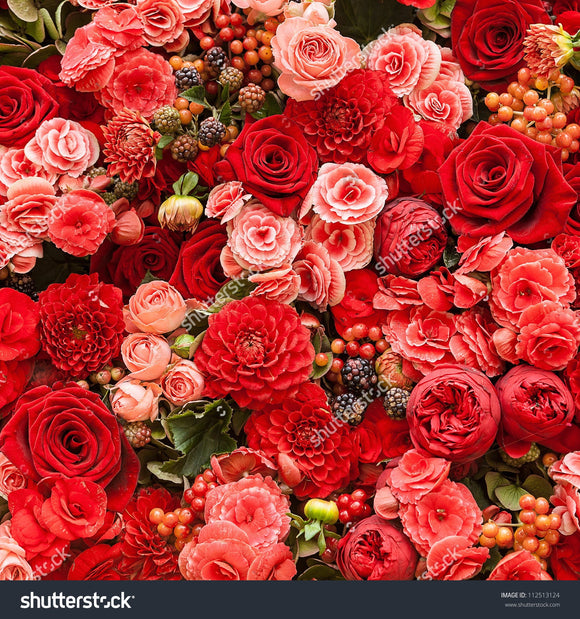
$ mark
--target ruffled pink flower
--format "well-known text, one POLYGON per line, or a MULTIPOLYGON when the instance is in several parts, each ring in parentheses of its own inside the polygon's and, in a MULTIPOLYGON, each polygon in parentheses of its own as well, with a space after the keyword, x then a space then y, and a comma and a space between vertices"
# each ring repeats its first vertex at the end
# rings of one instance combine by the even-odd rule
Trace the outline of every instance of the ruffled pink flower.
POLYGON ((0 452, 0 496, 6 498, 12 491, 26 488, 28 483, 26 477, 4 454, 0 452))
POLYGON ((346 281, 344 273, 339 263, 331 257, 327 249, 312 241, 307 241, 298 255, 293 265, 294 270, 300 278, 299 299, 309 302, 321 310, 326 309, 327 305, 333 306, 338 304, 344 296, 346 288, 346 281))
POLYGON ((449 536, 438 541, 433 544, 428 554, 426 563, 427 569, 426 580, 456 581, 471 579, 480 572, 490 553, 488 549, 483 547, 475 547, 464 536, 449 536))
POLYGON ((268 269, 281 267, 285 263, 292 262, 300 249, 302 240, 302 230, 294 220, 288 217, 282 217, 274 213, 260 203, 254 201, 246 205, 240 214, 227 223, 228 244, 232 251, 235 259, 243 269, 250 270, 263 271, 268 269))
POLYGON ((180 37, 184 30, 184 17, 181 8, 176 0, 138 0, 136 8, 139 17, 143 25, 144 31, 144 37, 148 45, 159 47, 176 40, 180 37))
POLYGON ((391 470, 387 480, 392 493, 401 503, 416 503, 426 494, 435 490, 447 479, 451 464, 450 462, 442 458, 426 456, 414 449, 406 451, 397 463, 396 467, 391 470))
POLYGON ((253 24, 260 16, 276 16, 283 12, 286 4, 286 0, 232 0, 232 4, 237 7, 243 9, 250 9, 248 16, 249 23, 253 24))
POLYGON ((300 287, 300 276, 293 270, 291 265, 285 264, 278 269, 262 273, 251 275, 248 280, 259 285, 250 293, 252 295, 263 296, 267 299, 289 304, 296 300, 300 287))
POLYGON ((290 549, 286 544, 278 543, 265 549, 252 563, 248 571, 247 578, 248 581, 288 581, 293 579, 297 572, 296 566, 290 549))
POLYGON ((124 362, 130 373, 130 377, 134 379, 148 381, 159 379, 165 371, 171 360, 172 354, 171 348, 165 338, 149 333, 134 333, 128 335, 124 340, 121 346, 121 354, 124 362))
POLYGON ((418 291, 418 281, 401 276, 397 276, 390 274, 377 280, 378 290, 373 299, 373 306, 375 309, 388 310, 401 310, 408 306, 420 305, 424 302, 418 291))
POLYGON ((115 225, 111 233, 111 240, 118 245, 127 246, 136 245, 140 243, 143 238, 145 230, 145 225, 142 218, 138 215, 134 208, 117 215, 115 225))
POLYGON ((239 181, 232 181, 215 186, 209 194, 205 210, 206 217, 217 218, 221 218, 222 225, 238 215, 246 203, 253 197, 243 189, 243 184, 239 181))
POLYGON ((222 0, 176 0, 181 9, 185 19, 185 26, 188 28, 193 28, 200 25, 208 19, 212 13, 214 18, 218 15, 222 4, 222 0))
POLYGON ((444 78, 458 82, 464 83, 465 79, 465 76, 451 48, 439 46, 442 60, 439 74, 439 78, 444 78))
POLYGON ((245 447, 241 447, 228 454, 224 454, 217 456, 212 456, 211 461, 211 467, 219 482, 223 484, 231 482, 237 481, 250 475, 274 476, 276 472, 276 465, 260 451, 245 447))
POLYGON ((34 580, 34 573, 31 566, 26 560, 26 551, 15 541, 11 531, 12 523, 10 520, 0 525, 0 581, 25 581, 34 580))
POLYGON ((345 272, 362 268, 368 265, 372 258, 373 250, 375 222, 371 220, 356 224, 345 224, 337 222, 333 223, 326 222, 316 214, 311 220, 305 232, 305 240, 312 240, 324 246, 329 252, 330 256, 336 260, 345 272))
POLYGON ((499 562, 490 574, 487 580, 516 581, 529 581, 552 580, 551 576, 547 572, 543 570, 538 560, 529 551, 521 550, 505 555, 499 562))
POLYGON ((502 262, 506 255, 513 245, 513 240, 506 233, 502 232, 493 236, 478 238, 469 237, 464 235, 459 236, 457 244, 458 251, 462 254, 456 274, 460 275, 467 274, 477 271, 484 272, 490 272, 497 267, 502 262))
POLYGON ((364 165, 348 163, 341 164, 327 163, 320 168, 318 177, 307 196, 302 207, 302 216, 311 207, 324 221, 332 223, 354 224, 366 222, 377 216, 384 207, 389 194, 386 182, 364 165))
POLYGON ((67 174, 73 177, 78 177, 98 160, 99 153, 99 145, 95 136, 76 122, 59 118, 54 118, 41 124, 32 140, 25 145, 25 155, 34 163, 45 168, 50 174, 67 174))
POLYGON ((89 37, 96 42, 101 41, 116 48, 115 55, 137 49, 146 44, 143 25, 134 6, 123 3, 100 8, 93 16, 93 21, 95 28, 89 31, 89 37))
POLYGON ((42 178, 32 177, 19 180, 9 187, 7 194, 8 201, 0 207, 0 225, 8 231, 24 233, 36 238, 41 239, 47 235, 49 213, 56 203, 55 191, 52 185, 42 178))
POLYGON ((439 74, 441 63, 441 52, 436 44, 423 38, 419 29, 412 25, 406 24, 392 28, 372 43, 367 52, 367 67, 371 69, 386 71, 391 89, 398 96, 408 95, 416 89, 420 90, 426 88, 432 84, 439 74))
POLYGON ((111 394, 110 401, 113 413, 127 422, 148 421, 153 421, 157 418, 159 410, 158 405, 159 398, 162 394, 162 389, 158 384, 151 382, 143 382, 127 377, 117 382, 111 394))
POLYGON ((181 360, 176 364, 162 377, 161 386, 166 397, 174 404, 178 406, 201 399, 204 392, 205 383, 203 375, 192 361, 186 360, 181 360))
POLYGON ((564 455, 561 459, 556 462, 550 467, 549 472, 550 477, 555 481, 562 484, 569 484, 580 490, 580 451, 575 451, 564 455))
POLYGON ((33 177, 43 178, 52 185, 57 181, 57 175, 48 173, 43 167, 34 163, 28 159, 25 154, 24 148, 15 148, 5 149, 0 147, 0 195, 6 196, 8 188, 15 182, 24 178, 33 177))
POLYGON ((43 249, 42 242, 24 233, 7 231, 0 226, 0 268, 4 268, 11 261, 16 273, 27 273, 34 267, 36 259, 43 256, 43 249))
POLYGON ((580 494, 577 487, 567 484, 557 484, 554 488, 554 495, 550 497, 550 501, 554 506, 553 513, 560 516, 561 520, 560 533, 564 535, 572 535, 580 530, 580 494))

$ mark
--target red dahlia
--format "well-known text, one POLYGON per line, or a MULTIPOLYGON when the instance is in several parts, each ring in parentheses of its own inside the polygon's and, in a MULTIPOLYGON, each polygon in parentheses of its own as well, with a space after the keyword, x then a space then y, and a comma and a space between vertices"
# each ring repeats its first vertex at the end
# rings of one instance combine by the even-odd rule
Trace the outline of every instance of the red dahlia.
POLYGON ((344 487, 358 475, 358 449, 353 439, 353 434, 348 425, 333 417, 328 407, 327 398, 323 389, 312 383, 304 383, 294 398, 285 399, 281 405, 268 407, 265 411, 253 413, 245 427, 249 448, 261 450, 276 462, 281 455, 286 467, 296 467, 303 479, 293 490, 298 498, 313 497, 325 498, 332 492, 344 487))
POLYGON ((123 514, 124 527, 121 540, 121 547, 122 557, 119 567, 119 572, 125 577, 132 580, 177 580, 181 579, 177 562, 178 553, 174 546, 168 543, 167 538, 161 537, 157 530, 157 525, 152 524, 149 519, 149 514, 153 508, 161 508, 165 513, 173 511, 180 506, 180 498, 163 488, 146 488, 140 490, 127 506, 123 514))
POLYGON ((119 354, 124 331, 122 291, 112 285, 99 282, 97 274, 85 275, 71 274, 64 284, 52 284, 39 295, 43 349, 47 352, 55 366, 60 369, 71 373, 73 377, 85 376, 92 372, 99 370, 119 354))
POLYGON ((317 150, 321 161, 340 163, 348 161, 356 163, 365 161, 367 151, 373 134, 383 126, 385 117, 396 100, 389 88, 386 76, 380 71, 357 69, 347 74, 340 83, 326 91, 318 100, 298 102, 292 99, 288 101, 285 114, 299 124, 308 140, 317 150))
POLYGON ((210 316, 208 329, 200 346, 195 353, 195 363, 206 376, 206 395, 210 397, 223 397, 229 394, 242 407, 260 409, 269 404, 278 404, 295 394, 299 386, 308 379, 314 357, 314 349, 310 341, 310 332, 302 324, 296 311, 288 305, 252 295, 239 301, 231 301, 218 313, 210 316))

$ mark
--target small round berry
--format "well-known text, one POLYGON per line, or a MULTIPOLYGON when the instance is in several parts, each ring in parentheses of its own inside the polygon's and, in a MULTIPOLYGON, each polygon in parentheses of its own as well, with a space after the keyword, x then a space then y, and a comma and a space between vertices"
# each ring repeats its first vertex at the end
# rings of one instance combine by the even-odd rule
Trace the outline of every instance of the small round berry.
POLYGON ((188 508, 182 508, 182 509, 179 515, 179 521, 181 524, 188 525, 192 523, 194 519, 194 514, 192 510, 188 508))
POLYGON ((522 528, 525 532, 527 536, 535 536, 537 533, 537 529, 535 525, 536 524, 524 524, 522 528))
POLYGON ((556 145, 562 148, 569 148, 572 143, 573 139, 570 134, 564 131, 565 132, 563 132, 556 136, 556 145))
POLYGON ((496 542, 495 538, 491 537, 488 537, 484 535, 480 535, 479 540, 480 545, 487 548, 492 548, 496 546, 496 542))
POLYGON ((506 92, 499 95, 499 100, 500 106, 510 106, 514 103, 514 98, 511 94, 506 92))
POLYGON ((512 121, 510 126, 517 131, 521 133, 525 132, 525 131, 527 127, 527 123, 525 119, 521 117, 517 117, 512 121))
POLYGON ((342 369, 344 366, 344 362, 342 359, 338 358, 334 358, 331 365, 331 370, 329 370, 333 373, 340 373, 342 369))
POLYGON ((521 543, 527 536, 525 531, 524 531, 523 527, 518 527, 515 532, 514 534, 514 538, 515 542, 521 543))
POLYGON ((366 502, 363 506, 363 508, 362 517, 365 518, 371 515, 371 507, 366 502))
POLYGON ((188 543, 186 539, 176 539, 174 546, 178 552, 181 552, 186 545, 188 543))
POLYGON ((341 510, 339 513, 339 520, 344 524, 345 524, 351 521, 351 519, 350 512, 346 510, 341 510))
POLYGON ((341 354, 344 352, 346 345, 343 339, 337 338, 332 341, 331 346, 331 351, 335 354, 341 354))
POLYGON ((160 535, 164 537, 168 537, 172 534, 173 530, 173 529, 169 527, 162 522, 162 523, 158 524, 157 526, 157 530, 160 535))
POLYGON ((376 342, 377 340, 381 339, 382 335, 382 331, 380 327, 376 326, 371 326, 368 332, 368 336, 371 340, 376 342))
POLYGON ((511 106, 514 112, 520 112, 524 110, 525 105, 523 101, 519 99, 516 99, 511 106))
POLYGON ((498 533, 499 529, 498 525, 494 522, 488 522, 483 525, 482 530, 482 534, 487 537, 491 538, 495 538, 498 533))
POLYGON ((265 21, 264 25, 267 31, 269 31, 275 33, 278 27, 279 23, 280 22, 276 19, 274 18, 270 18, 265 21))
POLYGON ((359 340, 364 338, 367 337, 368 333, 368 327, 366 324, 362 323, 356 323, 352 328, 354 337, 359 340))
POLYGON ((358 501, 365 502, 368 498, 368 496, 366 492, 362 489, 355 489, 351 494, 352 500, 354 501, 358 501))
POLYGON ((349 341, 347 345, 346 346, 346 351, 349 356, 354 357, 358 356, 360 349, 358 342, 354 341, 349 341))
POLYGON ((542 515, 538 515, 535 521, 535 526, 538 531, 547 531, 550 527, 551 520, 549 515, 543 514, 542 515))
POLYGON ((219 32, 219 35, 222 40, 226 42, 230 42, 234 40, 235 36, 234 30, 233 29, 229 27, 224 27, 226 28, 222 28, 219 32))
POLYGON ((263 46, 267 47, 271 45, 271 42, 275 35, 275 33, 269 31, 265 31, 263 35, 261 41, 263 45, 263 46))
POLYGON ((554 113, 554 105, 551 99, 541 99, 538 103, 538 104, 541 108, 546 110, 547 114, 550 115, 554 113))
POLYGON ((567 76, 565 76, 560 79, 560 90, 562 94, 570 94, 574 88, 574 80, 567 76))
POLYGON ((567 120, 566 114, 565 114, 561 112, 557 112, 552 118, 552 123, 554 128, 558 129, 559 128, 563 128, 566 126, 567 120))
POLYGON ((199 43, 202 50, 208 50, 213 47, 215 46, 215 42, 213 38, 208 36, 206 36, 201 39, 199 43))
POLYGON ((264 77, 262 73, 259 69, 255 68, 253 69, 252 69, 248 72, 247 77, 250 82, 255 84, 259 84, 263 81, 264 77))
POLYGON ((154 508, 150 511, 149 516, 149 521, 153 524, 157 525, 161 523, 163 519, 164 513, 163 509, 159 508, 154 508))
POLYGON ((549 85, 548 79, 543 77, 539 77, 535 79, 535 83, 534 85, 537 90, 543 91, 547 89, 549 85))
POLYGON ((194 116, 198 116, 199 115, 203 112, 205 108, 204 106, 200 104, 195 102, 191 102, 189 105, 189 110, 194 116))
POLYGON ((352 516, 357 517, 362 515, 364 508, 364 503, 356 500, 351 503, 349 508, 349 512, 352 516))
POLYGON ((570 134, 573 139, 580 139, 580 125, 579 125, 575 123, 571 123, 565 128, 566 133, 570 134))
POLYGON ((533 510, 528 510, 522 510, 519 515, 519 518, 522 523, 527 524, 532 524, 535 522, 536 516, 536 512, 533 510))
POLYGON ((329 360, 328 355, 325 353, 318 353, 315 357, 315 364, 320 367, 323 367, 327 365, 329 360))
POLYGON ((184 524, 182 524, 178 523, 173 529, 173 533, 177 539, 182 539, 188 536, 190 532, 190 528, 184 524))
POLYGON ((199 497, 195 497, 191 503, 191 506, 194 511, 199 513, 203 511, 205 507, 205 497, 201 497, 197 496, 199 497))
POLYGON ((220 14, 215 17, 214 22, 217 28, 221 29, 229 25, 230 23, 230 15, 220 14))
POLYGON ((548 115, 547 111, 544 107, 540 107, 538 106, 533 109, 532 120, 536 121, 536 122, 545 120, 548 115))
POLYGON ((251 51, 246 51, 244 55, 244 59, 247 64, 251 66, 256 65, 258 64, 259 60, 259 56, 257 52, 253 50, 251 51))
POLYGON ((544 540, 540 540, 536 553, 540 558, 545 558, 549 557, 552 551, 552 548, 550 544, 544 540))
POLYGON ((536 141, 547 145, 552 143, 552 136, 550 132, 546 131, 539 131, 537 135, 536 136, 536 141))
POLYGON ((493 112, 497 111, 500 106, 499 94, 495 92, 491 92, 486 95, 485 100, 485 104, 488 109, 493 112))
POLYGON ((526 510, 534 510, 536 500, 534 496, 530 494, 527 494, 520 497, 519 502, 521 509, 526 510))
POLYGON ((551 131, 553 125, 552 124, 552 120, 550 116, 548 116, 542 121, 537 121, 536 124, 536 128, 541 131, 551 131))
POLYGON ((495 537, 498 547, 503 548, 507 548, 511 547, 513 543, 514 537, 512 530, 508 527, 499 527, 498 532, 495 537))
POLYGON ((198 496, 205 496, 205 495, 207 491, 207 483, 202 477, 200 478, 196 478, 196 480, 193 486, 192 487, 195 495, 198 496))
POLYGON ((336 551, 329 548, 327 548, 321 553, 320 557, 323 562, 328 563, 333 563, 336 557, 336 551))
POLYGON ((364 359, 370 360, 374 358, 376 351, 375 346, 371 343, 364 343, 360 348, 360 356, 364 359))
POLYGON ((216 477, 213 471, 209 468, 203 472, 202 477, 204 481, 209 484, 210 482, 214 482, 216 481, 216 477))
POLYGON ((199 534, 204 525, 203 523, 198 523, 192 527, 192 537, 197 537, 199 534))
POLYGON ((230 47, 231 52, 236 55, 242 55, 244 51, 244 47, 242 41, 236 40, 235 40, 231 42, 230 47))
POLYGON ((346 508, 350 505, 352 501, 352 497, 347 494, 343 494, 338 497, 337 501, 336 501, 338 506, 342 509, 346 508))
POLYGON ((174 70, 176 71, 182 68, 183 66, 183 60, 180 56, 174 55, 169 59, 169 63, 174 70))
POLYGON ((182 125, 188 125, 192 122, 193 118, 193 114, 192 113, 189 109, 184 109, 186 110, 180 110, 179 112, 180 120, 182 125))
POLYGON ((550 509, 549 501, 544 497, 540 497, 536 499, 534 508, 537 514, 543 515, 548 513, 550 509))
POLYGON ((215 482, 208 482, 207 487, 207 491, 213 490, 215 488, 219 485, 218 483, 214 481, 215 482))
POLYGON ((556 545, 559 541, 560 539, 560 535, 559 531, 550 529, 546 533, 544 537, 544 540, 548 543, 552 545, 556 545))
POLYGON ((376 342, 375 347, 378 353, 380 354, 386 351, 389 347, 389 344, 383 337, 376 342))
POLYGON ((266 45, 263 45, 258 51, 259 59, 266 63, 269 63, 273 61, 273 52, 271 47, 266 45))
POLYGON ((261 83, 261 87, 265 92, 269 92, 275 89, 276 85, 276 83, 273 79, 269 78, 265 78, 261 83))
POLYGON ((531 78, 531 72, 529 68, 525 67, 518 71, 518 80, 522 85, 527 86, 531 78))
POLYGON ((230 23, 234 26, 241 26, 243 23, 243 18, 241 14, 239 13, 233 13, 230 17, 230 23))
POLYGON ((246 37, 243 41, 243 46, 245 50, 250 51, 255 50, 258 46, 258 40, 254 37, 246 37))
POLYGON ((501 106, 503 107, 500 107, 497 113, 498 119, 502 122, 508 122, 512 120, 513 116, 513 110, 511 107, 505 106, 501 106))
POLYGON ((539 95, 537 91, 529 89, 524 95, 522 101, 528 106, 534 106, 539 100, 539 95))
POLYGON ((548 527, 552 530, 556 530, 560 528, 561 524, 561 516, 558 514, 554 513, 550 514, 550 527, 548 527))
POLYGON ((532 553, 533 553, 538 549, 540 541, 535 537, 527 537, 523 540, 522 545, 522 547, 526 550, 532 553))
POLYGON ((355 338, 353 332, 352 327, 347 327, 344 331, 343 333, 343 337, 346 342, 353 341, 355 338))
POLYGON ((175 527, 178 522, 178 516, 173 512, 169 512, 165 513, 162 520, 163 524, 170 528, 171 528, 175 527))
POLYGON ((535 126, 531 125, 533 126, 526 127, 525 134, 526 135, 532 139, 536 139, 538 133, 538 129, 535 126))
POLYGON ((191 487, 184 492, 184 496, 183 497, 185 502, 190 504, 195 497, 195 493, 191 487))

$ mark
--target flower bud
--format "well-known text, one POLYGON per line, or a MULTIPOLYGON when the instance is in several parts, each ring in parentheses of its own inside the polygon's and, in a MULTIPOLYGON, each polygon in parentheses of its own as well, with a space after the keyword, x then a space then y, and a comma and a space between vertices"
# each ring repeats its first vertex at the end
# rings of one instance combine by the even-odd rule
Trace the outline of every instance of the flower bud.
POLYGON ((375 369, 379 379, 381 386, 388 390, 396 387, 408 390, 412 387, 413 381, 403 374, 402 365, 402 357, 389 348, 378 357, 375 364, 375 369))
POLYGON ((125 246, 136 245, 142 240, 145 228, 144 223, 135 210, 131 209, 118 216, 114 227, 111 233, 111 238, 116 244, 125 246))
POLYGON ((175 232, 193 232, 196 228, 203 213, 203 206, 198 199, 190 196, 183 196, 173 195, 162 203, 160 207, 158 216, 161 227, 166 227, 175 232))
POLYGON ((177 337, 174 343, 171 347, 172 351, 180 357, 184 359, 189 359, 191 355, 191 347, 195 341, 195 337, 188 334, 184 334, 177 337))

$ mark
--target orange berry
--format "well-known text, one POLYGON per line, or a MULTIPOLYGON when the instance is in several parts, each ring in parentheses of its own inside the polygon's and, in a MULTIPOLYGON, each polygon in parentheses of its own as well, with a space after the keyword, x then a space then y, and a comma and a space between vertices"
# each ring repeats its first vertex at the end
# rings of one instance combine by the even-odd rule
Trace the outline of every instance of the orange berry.
POLYGON ((557 112, 552 118, 552 123, 554 128, 559 129, 560 129, 566 126, 567 120, 566 116, 565 114, 561 112, 557 112))
POLYGON ((515 532, 514 537, 515 541, 519 543, 523 542, 523 540, 527 537, 526 533, 523 528, 524 527, 518 527, 515 532))
POLYGON ((532 553, 534 553, 538 548, 540 543, 539 540, 535 537, 527 537, 523 540, 522 545, 523 549, 524 549, 532 553))
POLYGON ((186 99, 182 97, 178 97, 175 101, 173 105, 174 108, 181 111, 181 110, 185 110, 189 108, 189 104, 190 102, 186 99))
POLYGON ((517 552, 518 551, 523 549, 522 544, 516 541, 514 541, 513 549, 517 552))
POLYGON ((525 532, 527 536, 535 536, 537 531, 535 524, 524 524, 522 528, 525 532))
POLYGON ((549 81, 553 83, 557 83, 560 82, 563 74, 561 74, 559 69, 555 68, 550 72, 548 77, 549 81))
POLYGON ((260 70, 265 77, 268 77, 272 75, 272 68, 270 65, 266 64, 262 66, 260 70))
POLYGON ((575 84, 573 79, 567 76, 561 78, 560 83, 560 90, 562 94, 570 94, 574 88, 575 84))
POLYGON ((497 113, 498 119, 502 122, 509 122, 513 117, 513 110, 511 107, 505 106, 501 106, 503 107, 500 107, 497 113))
POLYGON ((559 531, 550 529, 546 533, 544 537, 544 540, 548 543, 552 545, 553 545, 557 544, 560 538, 560 534, 559 531))
POLYGON ((244 49, 250 51, 255 50, 258 46, 258 41, 256 37, 246 37, 243 41, 243 45, 244 49))
POLYGON ((496 536, 496 540, 498 547, 503 548, 508 548, 512 546, 514 540, 514 536, 512 530, 508 527, 499 527, 498 532, 496 536))
POLYGON ((577 151, 580 150, 580 142, 577 140, 573 140, 568 150, 571 153, 579 152, 577 151))
POLYGON ((196 59, 193 63, 194 68, 200 73, 204 71, 205 63, 202 59, 196 59))
POLYGON ((163 509, 159 508, 154 508, 150 511, 149 516, 149 520, 152 524, 156 524, 156 525, 161 523, 163 519, 164 513, 163 509))
POLYGON ((231 125, 226 128, 226 134, 228 138, 227 142, 228 141, 232 141, 236 139, 239 134, 239 129, 235 125, 231 125))
POLYGON ((538 90, 543 91, 547 89, 549 85, 547 78, 541 77, 537 77, 535 81, 535 88, 538 90))
POLYGON ((488 119, 489 124, 494 125, 500 124, 501 122, 499 119, 497 114, 491 114, 488 119))
POLYGON ((193 117, 192 112, 188 109, 184 109, 179 111, 180 119, 182 125, 187 125, 191 123, 193 119, 193 117))
POLYGON ((565 132, 569 134, 570 134, 573 139, 580 139, 580 125, 579 125, 575 123, 571 123, 565 128, 565 132))
POLYGON ((568 149, 562 148, 561 153, 561 158, 563 162, 567 161, 568 160, 570 155, 570 151, 568 149))
POLYGON ((263 45, 268 46, 269 46, 274 36, 274 33, 268 31, 264 33, 264 34, 261 41, 263 45))
POLYGON ((276 19, 274 18, 270 18, 265 21, 264 25, 267 31, 274 33, 275 33, 278 27, 279 23, 280 22, 276 19))
POLYGON ((521 133, 525 132, 527 127, 527 125, 526 120, 522 117, 517 117, 512 121, 510 126, 517 131, 521 133))
POLYGON ((491 92, 486 95, 485 100, 485 104, 488 109, 493 112, 497 111, 500 106, 499 96, 496 92, 491 92))
POLYGON ((479 542, 481 546, 489 548, 493 548, 496 544, 496 542, 495 538, 491 538, 484 535, 479 536, 479 542))
POLYGON ((535 523, 536 529, 539 531, 547 531, 550 527, 551 520, 549 515, 542 514, 537 516, 535 523))
POLYGON ((558 514, 553 513, 551 514, 550 515, 550 529, 552 530, 556 530, 560 528, 561 524, 561 516, 558 514))
POLYGON ((543 497, 538 497, 535 502, 535 510, 537 514, 543 515, 548 513, 550 509, 550 505, 547 499, 543 497))
POLYGON ((526 86, 529 82, 531 78, 531 72, 527 67, 519 70, 518 75, 518 80, 522 85, 526 86))
POLYGON ((326 366, 328 362, 328 355, 325 353, 318 353, 315 357, 315 362, 317 366, 322 367, 326 366))
POLYGON ((530 510, 534 509, 535 505, 535 498, 533 495, 529 494, 524 494, 526 495, 521 496, 519 500, 519 504, 522 510, 530 510))
POLYGON ((535 105, 538 101, 539 99, 539 95, 537 91, 533 90, 529 90, 524 94, 523 99, 524 103, 531 106, 535 105))
POLYGON ((535 107, 531 106, 526 106, 523 111, 523 117, 528 121, 532 121, 534 113, 535 107))
POLYGON ((241 55, 244 51, 244 47, 242 42, 238 40, 235 40, 231 42, 230 47, 231 52, 236 55, 241 55))
POLYGON ((499 528, 495 522, 488 522, 483 525, 482 530, 482 534, 487 537, 491 538, 495 538, 498 533, 499 529, 499 528))
POLYGON ((174 55, 169 59, 169 63, 174 70, 176 71, 182 68, 183 66, 183 60, 180 56, 174 55))
POLYGON ((234 56, 231 60, 230 62, 232 67, 233 67, 241 71, 245 71, 247 68, 247 66, 244 60, 241 56, 234 56))
POLYGON ((164 537, 168 537, 172 534, 173 530, 173 529, 169 527, 162 522, 162 523, 158 524, 157 529, 158 533, 162 536, 164 537))
POLYGON ((263 46, 259 49, 258 54, 259 58, 264 62, 271 62, 273 59, 273 55, 272 48, 269 46, 263 46))
POLYGON ((244 59, 247 64, 252 66, 258 64, 259 60, 259 56, 257 52, 253 50, 251 51, 247 51, 244 55, 244 59))
POLYGON ((190 528, 184 524, 179 523, 175 526, 173 530, 173 533, 177 539, 182 539, 188 536, 190 532, 190 528))
POLYGON ((501 106, 511 106, 514 100, 514 98, 511 94, 506 92, 499 95, 499 102, 501 106))
POLYGON ((553 126, 552 122, 552 118, 549 116, 544 119, 544 120, 536 122, 536 128, 541 131, 551 131, 553 126))
POLYGON ((536 141, 537 141, 544 144, 551 144, 552 140, 552 137, 549 131, 539 131, 536 137, 536 141))
POLYGON ((538 106, 546 110, 547 114, 550 115, 554 113, 554 106, 553 102, 549 99, 543 99, 538 102, 538 106))
POLYGON ((187 541, 183 539, 176 539, 175 544, 174 544, 177 551, 180 552, 181 552, 187 543, 187 541))
POLYGON ((565 132, 561 132, 556 138, 556 145, 562 148, 567 148, 571 146, 573 139, 572 137, 569 133, 565 132))
POLYGON ((208 50, 214 46, 215 42, 213 38, 208 36, 206 36, 201 39, 199 43, 201 48, 204 50, 208 50))
POLYGON ((524 524, 534 524, 536 517, 536 513, 534 510, 530 510, 526 509, 527 510, 522 510, 519 515, 519 517, 520 521, 524 524))
POLYGON ((540 558, 545 558, 549 557, 552 551, 552 548, 550 544, 544 540, 540 540, 536 553, 540 558))
POLYGON ((274 80, 270 78, 266 78, 260 84, 263 90, 267 92, 274 90, 276 86, 276 84, 274 80))
POLYGON ((547 111, 544 107, 536 106, 533 111, 532 118, 532 120, 536 121, 536 122, 545 120, 546 119, 548 115, 547 111))

